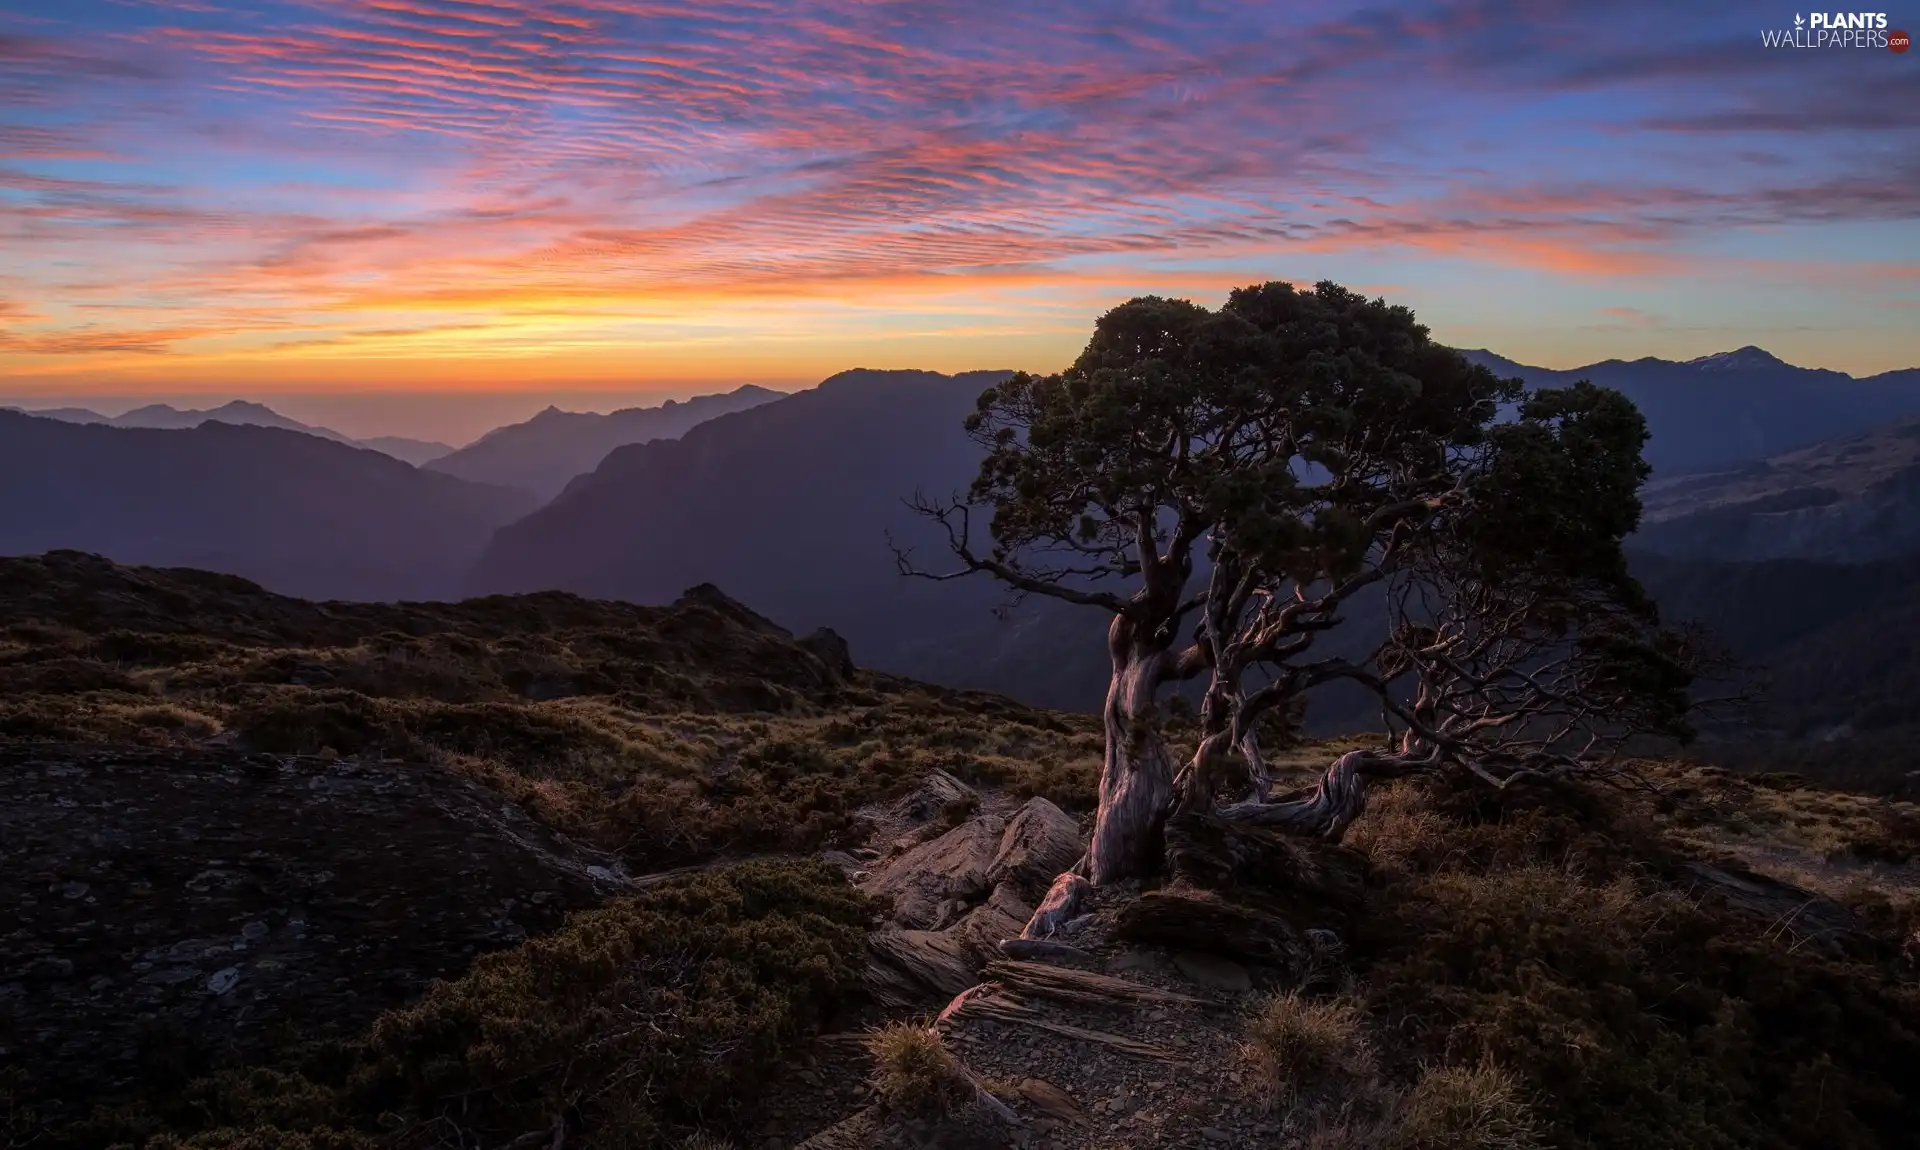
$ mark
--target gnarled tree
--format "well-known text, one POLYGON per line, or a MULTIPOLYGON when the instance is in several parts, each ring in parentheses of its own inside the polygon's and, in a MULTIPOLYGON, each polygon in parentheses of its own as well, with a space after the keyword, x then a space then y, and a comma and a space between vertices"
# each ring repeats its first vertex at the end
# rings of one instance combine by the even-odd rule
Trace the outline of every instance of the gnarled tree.
POLYGON ((1412 616, 1391 619, 1381 602, 1444 601, 1422 624, 1433 629, 1460 614, 1476 630, 1514 607, 1506 590, 1544 581, 1542 554, 1582 572, 1590 559, 1619 568, 1619 540, 1637 521, 1643 425, 1618 395, 1587 387, 1571 401, 1532 396, 1431 340, 1410 311, 1322 282, 1309 293, 1272 282, 1235 291, 1217 313, 1180 300, 1138 298, 1104 315, 1075 364, 1056 376, 1019 375, 983 394, 965 429, 988 453, 967 499, 916 504, 946 526, 957 569, 926 573, 901 554, 904 572, 945 579, 985 573, 1023 594, 1047 596, 1109 612, 1110 686, 1105 706, 1106 751, 1089 854, 1057 888, 1028 931, 1040 934, 1067 912, 1078 888, 1147 873, 1160 865, 1163 824, 1178 807, 1336 837, 1363 802, 1364 776, 1465 754, 1460 727, 1422 726, 1419 682, 1438 681, 1445 664, 1413 640, 1412 616), (1336 678, 1375 689, 1403 742, 1399 752, 1342 760, 1312 793, 1271 802, 1256 735, 1261 720, 1336 678), (1198 742, 1176 775, 1160 722, 1160 695, 1169 683, 1207 675, 1198 742), (1215 800, 1236 762, 1251 776, 1248 799, 1221 807, 1215 800), (1369 632, 1339 655, 1322 655, 1323 635, 1343 629, 1369 632), (1561 484, 1546 518, 1527 499, 1528 485, 1561 484), (972 509, 990 510, 989 547, 975 547, 972 509), (1566 537, 1528 544, 1529 532, 1549 529, 1566 537))
POLYGON ((1363 810, 1368 780, 1418 771, 1459 770, 1499 787, 1524 778, 1604 770, 1626 743, 1640 736, 1686 739, 1695 702, 1690 693, 1697 671, 1711 664, 1713 654, 1692 635, 1662 626, 1655 606, 1628 572, 1620 543, 1639 523, 1645 424, 1633 405, 1617 392, 1583 385, 1532 393, 1476 447, 1457 456, 1457 483, 1415 529, 1388 541, 1388 560, 1374 568, 1388 587, 1376 644, 1365 660, 1332 659, 1273 667, 1271 683, 1248 694, 1225 688, 1226 714, 1209 732, 1218 741, 1242 746, 1254 782, 1249 799, 1221 808, 1220 816, 1336 839, 1363 810), (1345 754, 1305 793, 1268 802, 1251 726, 1263 709, 1332 677, 1356 682, 1379 695, 1388 736, 1382 748, 1345 754))

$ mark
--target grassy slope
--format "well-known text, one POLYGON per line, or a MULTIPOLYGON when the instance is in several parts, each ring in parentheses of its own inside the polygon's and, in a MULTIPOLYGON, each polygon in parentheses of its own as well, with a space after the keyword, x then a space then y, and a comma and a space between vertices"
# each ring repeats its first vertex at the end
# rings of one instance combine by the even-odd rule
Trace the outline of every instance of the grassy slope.
MULTIPOLYGON (((77 556, 0 561, 0 738, 177 743, 222 738, 268 749, 425 759, 490 782, 565 832, 626 853, 633 869, 861 841, 857 807, 905 792, 932 766, 1087 809, 1100 749, 1094 721, 863 673, 844 683, 763 620, 712 596, 647 609, 547 595, 399 607, 301 603, 226 577, 122 568, 77 556)), ((1898 945, 1914 928, 1915 811, 1908 804, 1802 789, 1791 779, 1741 779, 1707 768, 1652 765, 1667 797, 1520 794, 1501 801, 1427 785, 1392 787, 1351 837, 1374 862, 1367 925, 1354 940, 1354 976, 1387 1080, 1413 1080, 1421 1063, 1470 1067, 1489 1057, 1517 1072, 1559 1146, 1892 1147, 1920 1120, 1920 1005, 1898 945), (1784 928, 1720 909, 1682 880, 1680 861, 1703 856, 1766 870, 1852 904, 1871 940, 1863 952, 1827 953, 1784 928)), ((579 917, 562 933, 495 956, 345 1050, 295 1051, 275 1066, 204 1082, 49 1145, 292 1146, 345 1148, 450 1144, 505 1144, 567 1115, 570 1146, 668 1146, 698 1125, 730 1130, 789 1038, 821 1024, 827 1008, 854 991, 865 907, 833 872, 809 863, 763 862, 675 882, 579 917), (631 1070, 669 1084, 649 1093, 619 1089, 631 1070), (654 1038, 630 1027, 632 1003, 644 1003, 654 1038)), ((1328 753, 1308 746, 1289 765, 1306 770, 1328 753)))

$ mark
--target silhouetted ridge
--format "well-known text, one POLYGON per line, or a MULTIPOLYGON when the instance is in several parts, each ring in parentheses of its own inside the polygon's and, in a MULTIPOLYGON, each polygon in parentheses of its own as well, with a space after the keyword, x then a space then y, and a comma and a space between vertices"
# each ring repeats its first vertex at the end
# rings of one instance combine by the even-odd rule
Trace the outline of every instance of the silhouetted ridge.
POLYGON ((212 421, 179 430, 116 428, 0 412, 0 554, 26 554, 64 548, 95 552, 123 561, 210 569, 242 575, 279 590, 319 598, 359 599, 436 598, 450 595, 494 528, 532 509, 533 499, 521 493, 420 470, 384 454, 290 430, 212 421))

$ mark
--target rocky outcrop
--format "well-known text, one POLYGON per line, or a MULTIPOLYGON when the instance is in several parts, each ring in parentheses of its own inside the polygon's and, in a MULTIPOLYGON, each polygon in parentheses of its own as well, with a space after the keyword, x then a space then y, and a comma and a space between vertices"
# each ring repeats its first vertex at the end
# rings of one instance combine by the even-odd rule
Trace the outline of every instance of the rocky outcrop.
POLYGON ((0 937, 0 1060, 25 1070, 24 1101, 48 1116, 106 1099, 166 1072, 192 1072, 258 1055, 272 1037, 354 1035, 382 1010, 415 998, 433 979, 457 976, 478 955, 553 929, 569 910, 592 905, 628 883, 491 792, 438 770, 410 765, 367 765, 226 751, 0 745, 0 904, 10 909, 0 937))
POLYGON ((987 880, 993 885, 1009 884, 1026 899, 1036 899, 1043 895, 1058 874, 1074 865, 1086 849, 1076 821, 1045 798, 1036 797, 1029 800, 1007 824, 999 847, 988 869, 987 880))
MULTIPOLYGON (((878 866, 863 884, 868 892, 892 902, 894 927, 874 936, 869 988, 887 1005, 901 1006, 947 998, 973 984, 982 964, 999 956, 999 942, 1018 936, 1031 914, 1033 894, 1044 893, 1055 876, 1078 859, 1085 849, 1076 822, 1047 799, 1031 798, 1009 818, 982 813, 878 866)), ((945 772, 934 772, 922 787, 899 804, 897 815, 909 819, 924 818, 978 801, 977 793, 945 772)))
POLYGON ((979 816, 905 852, 874 871, 865 885, 869 893, 892 901, 896 921, 907 928, 934 929, 949 925, 992 890, 987 876, 994 861, 1006 824, 997 817, 979 816))
POLYGON ((852 679, 857 671, 847 640, 831 629, 820 628, 795 641, 797 645, 822 661, 835 681, 844 682, 852 679))
POLYGON ((898 802, 896 813, 900 818, 912 822, 924 822, 938 817, 946 810, 979 804, 979 794, 964 782, 944 770, 934 770, 926 777, 921 786, 898 802))

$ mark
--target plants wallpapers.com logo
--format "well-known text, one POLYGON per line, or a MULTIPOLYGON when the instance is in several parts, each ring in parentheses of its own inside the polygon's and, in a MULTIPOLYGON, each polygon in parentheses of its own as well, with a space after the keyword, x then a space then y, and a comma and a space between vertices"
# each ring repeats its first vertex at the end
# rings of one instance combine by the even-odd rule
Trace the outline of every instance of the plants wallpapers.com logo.
POLYGON ((1762 44, 1770 48, 1879 48, 1903 55, 1912 44, 1908 32, 1889 26, 1888 14, 1882 12, 1816 13, 1809 14, 1795 13, 1793 27, 1762 29, 1762 44))

